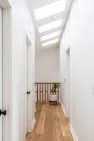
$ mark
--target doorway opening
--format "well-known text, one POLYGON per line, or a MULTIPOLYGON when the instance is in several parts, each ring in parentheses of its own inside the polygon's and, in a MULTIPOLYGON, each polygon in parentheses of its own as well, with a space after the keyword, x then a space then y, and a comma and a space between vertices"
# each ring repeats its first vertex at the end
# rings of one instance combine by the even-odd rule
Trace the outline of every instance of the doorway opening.
POLYGON ((67 117, 70 117, 70 46, 66 51, 66 113, 67 117))
POLYGON ((30 90, 31 86, 31 82, 30 84, 31 80, 30 81, 31 76, 31 71, 30 73, 31 69, 30 66, 31 66, 30 62, 31 62, 30 58, 31 60, 31 41, 30 41, 28 36, 26 34, 26 99, 25 97, 26 109, 25 117, 26 125, 26 134, 27 136, 28 132, 30 132, 29 126, 30 122, 29 124, 30 118, 29 120, 30 116, 30 115, 32 111, 30 111, 32 107, 29 106, 32 104, 30 104, 32 97, 31 92, 31 88, 30 90))

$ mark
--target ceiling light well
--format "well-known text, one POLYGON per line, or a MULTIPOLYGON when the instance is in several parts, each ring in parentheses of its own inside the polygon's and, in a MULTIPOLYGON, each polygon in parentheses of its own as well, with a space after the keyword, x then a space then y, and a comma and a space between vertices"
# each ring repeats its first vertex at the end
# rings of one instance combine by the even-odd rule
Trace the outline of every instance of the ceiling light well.
POLYGON ((48 46, 56 43, 59 42, 59 38, 55 38, 57 39, 51 40, 47 42, 42 43, 42 47, 48 46))
POLYGON ((39 33, 41 33, 52 30, 53 29, 57 28, 61 26, 62 26, 63 21, 61 20, 63 19, 58 19, 60 20, 57 20, 53 22, 51 22, 47 24, 43 25, 39 27, 38 28, 39 33))
POLYGON ((35 19, 37 20, 41 20, 42 19, 53 15, 64 11, 65 9, 66 4, 66 0, 59 0, 59 1, 52 3, 42 7, 38 8, 34 10, 35 19))
POLYGON ((54 32, 47 35, 41 37, 41 41, 45 41, 56 37, 60 36, 61 31, 56 31, 58 32, 54 32))

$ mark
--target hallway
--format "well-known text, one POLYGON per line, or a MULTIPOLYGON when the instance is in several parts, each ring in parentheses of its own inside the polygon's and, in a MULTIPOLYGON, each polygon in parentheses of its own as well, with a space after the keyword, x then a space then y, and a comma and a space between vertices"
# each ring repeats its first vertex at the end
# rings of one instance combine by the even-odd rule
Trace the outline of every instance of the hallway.
POLYGON ((0 141, 94 141, 94 62, 94 0, 0 0, 0 141), (52 106, 47 103, 54 104, 58 104, 52 106))
POLYGON ((30 132, 27 137, 27 141, 73 141, 70 131, 69 126, 69 122, 68 118, 65 117, 60 105, 54 106, 47 104, 38 104, 37 106, 36 119, 36 123, 34 128, 31 134, 30 132))

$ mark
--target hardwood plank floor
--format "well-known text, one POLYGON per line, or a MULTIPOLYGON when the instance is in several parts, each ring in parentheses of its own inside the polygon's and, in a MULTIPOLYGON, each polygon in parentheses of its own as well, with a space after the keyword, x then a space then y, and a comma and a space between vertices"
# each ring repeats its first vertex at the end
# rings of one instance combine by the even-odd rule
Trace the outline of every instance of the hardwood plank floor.
POLYGON ((45 122, 45 115, 46 111, 45 110, 46 106, 44 105, 43 105, 40 116, 38 126, 37 124, 36 130, 36 134, 38 134, 43 135, 45 122))
POLYGON ((63 113, 60 105, 54 106, 47 104, 41 104, 37 105, 36 119, 36 123, 34 128, 31 134, 30 132, 27 137, 27 141, 73 141, 72 135, 71 135, 69 127, 69 119, 64 116, 64 113, 63 113))

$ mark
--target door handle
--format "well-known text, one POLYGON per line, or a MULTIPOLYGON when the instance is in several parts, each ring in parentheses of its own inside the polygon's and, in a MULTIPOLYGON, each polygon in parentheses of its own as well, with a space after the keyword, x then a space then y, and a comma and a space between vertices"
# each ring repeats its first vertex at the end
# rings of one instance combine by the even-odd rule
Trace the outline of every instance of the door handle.
POLYGON ((7 113, 6 110, 2 111, 4 110, 0 110, 0 117, 2 115, 6 116, 7 113))
POLYGON ((27 95, 30 95, 30 91, 27 91, 27 95))

